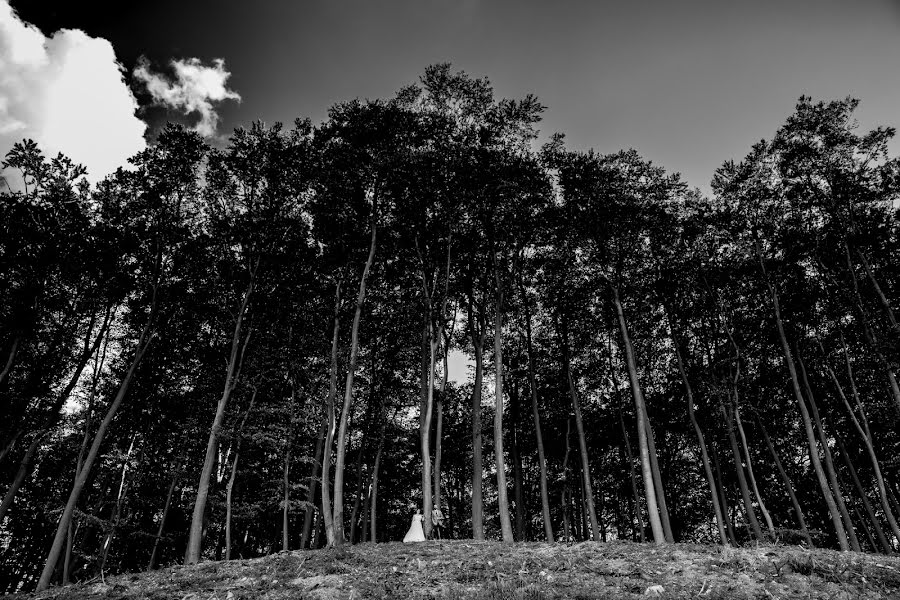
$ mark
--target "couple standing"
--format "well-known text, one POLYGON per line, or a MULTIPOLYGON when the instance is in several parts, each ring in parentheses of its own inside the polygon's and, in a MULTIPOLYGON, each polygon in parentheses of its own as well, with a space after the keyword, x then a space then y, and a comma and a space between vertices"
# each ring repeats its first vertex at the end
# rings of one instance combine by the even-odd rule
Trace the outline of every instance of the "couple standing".
MULTIPOLYGON (((415 542, 421 542, 426 540, 422 525, 423 517, 421 510, 417 510, 412 519, 411 525, 403 540, 404 543, 415 542)), ((432 538, 441 539, 444 527, 444 519, 442 511, 436 506, 432 512, 432 538)))

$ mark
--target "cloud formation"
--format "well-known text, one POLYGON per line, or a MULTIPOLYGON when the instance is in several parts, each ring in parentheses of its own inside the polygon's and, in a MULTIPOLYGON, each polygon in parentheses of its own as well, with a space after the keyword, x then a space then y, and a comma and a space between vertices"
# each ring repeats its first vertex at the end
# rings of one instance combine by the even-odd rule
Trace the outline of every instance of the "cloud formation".
POLYGON ((127 163, 126 159, 144 148, 146 124, 136 116, 137 102, 123 78, 124 69, 117 61, 112 45, 105 39, 91 37, 79 30, 61 30, 48 37, 33 26, 22 21, 6 0, 0 0, 0 159, 8 152, 14 143, 26 138, 34 139, 48 157, 61 152, 87 168, 89 180, 97 181, 127 163))
POLYGON ((153 73, 148 60, 142 58, 134 70, 133 75, 136 81, 143 82, 155 103, 191 114, 197 112, 200 116, 200 120, 193 129, 207 138, 215 134, 219 119, 214 104, 229 100, 241 101, 240 95, 227 87, 227 81, 231 74, 226 70, 223 59, 214 59, 212 66, 204 66, 198 58, 172 60, 170 64, 174 73, 174 80, 160 73, 153 73))

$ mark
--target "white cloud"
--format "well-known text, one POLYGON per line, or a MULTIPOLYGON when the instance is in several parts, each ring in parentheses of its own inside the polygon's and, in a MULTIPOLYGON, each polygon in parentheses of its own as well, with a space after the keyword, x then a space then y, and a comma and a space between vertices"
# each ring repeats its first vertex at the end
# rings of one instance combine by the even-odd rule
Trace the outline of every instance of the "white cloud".
POLYGON ((189 113, 198 113, 201 119, 194 128, 201 135, 209 137, 215 134, 219 118, 213 104, 229 100, 241 101, 240 95, 227 87, 227 81, 230 76, 222 59, 214 59, 212 66, 204 66, 197 57, 183 60, 171 60, 171 66, 174 72, 174 80, 162 74, 151 72, 149 61, 142 58, 133 73, 136 80, 143 82, 156 103, 189 113))
POLYGON ((60 152, 87 167, 90 180, 97 181, 125 164, 128 157, 145 148, 144 134, 147 125, 136 116, 137 102, 123 78, 123 68, 117 61, 111 44, 105 39, 91 37, 79 30, 60 30, 48 38, 35 27, 20 20, 6 0, 0 0, 0 159, 8 152, 14 143, 26 138, 34 139, 48 157, 60 152))

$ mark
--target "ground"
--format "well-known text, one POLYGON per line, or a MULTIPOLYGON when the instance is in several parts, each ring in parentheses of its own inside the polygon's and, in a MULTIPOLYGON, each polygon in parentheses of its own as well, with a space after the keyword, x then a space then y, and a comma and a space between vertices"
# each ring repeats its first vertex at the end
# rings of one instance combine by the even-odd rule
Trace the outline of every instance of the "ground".
POLYGON ((503 600, 659 598, 684 599, 786 599, 791 598, 871 600, 900 598, 900 557, 777 546, 734 548, 680 544, 657 546, 624 542, 565 544, 523 543, 511 545, 463 540, 442 542, 366 544, 348 547, 342 552, 331 550, 285 552, 259 559, 204 563, 190 567, 169 567, 150 573, 120 575, 21 597, 30 600, 174 599, 183 600, 331 600, 415 598, 503 600))

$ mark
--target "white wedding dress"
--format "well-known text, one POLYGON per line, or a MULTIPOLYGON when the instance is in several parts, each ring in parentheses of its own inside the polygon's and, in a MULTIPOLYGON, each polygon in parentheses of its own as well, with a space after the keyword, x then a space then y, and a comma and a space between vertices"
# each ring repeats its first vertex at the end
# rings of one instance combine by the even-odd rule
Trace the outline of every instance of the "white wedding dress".
POLYGON ((414 514, 412 520, 410 527, 403 540, 404 543, 417 542, 423 542, 426 540, 423 529, 422 523, 423 519, 423 515, 419 514, 414 514))

